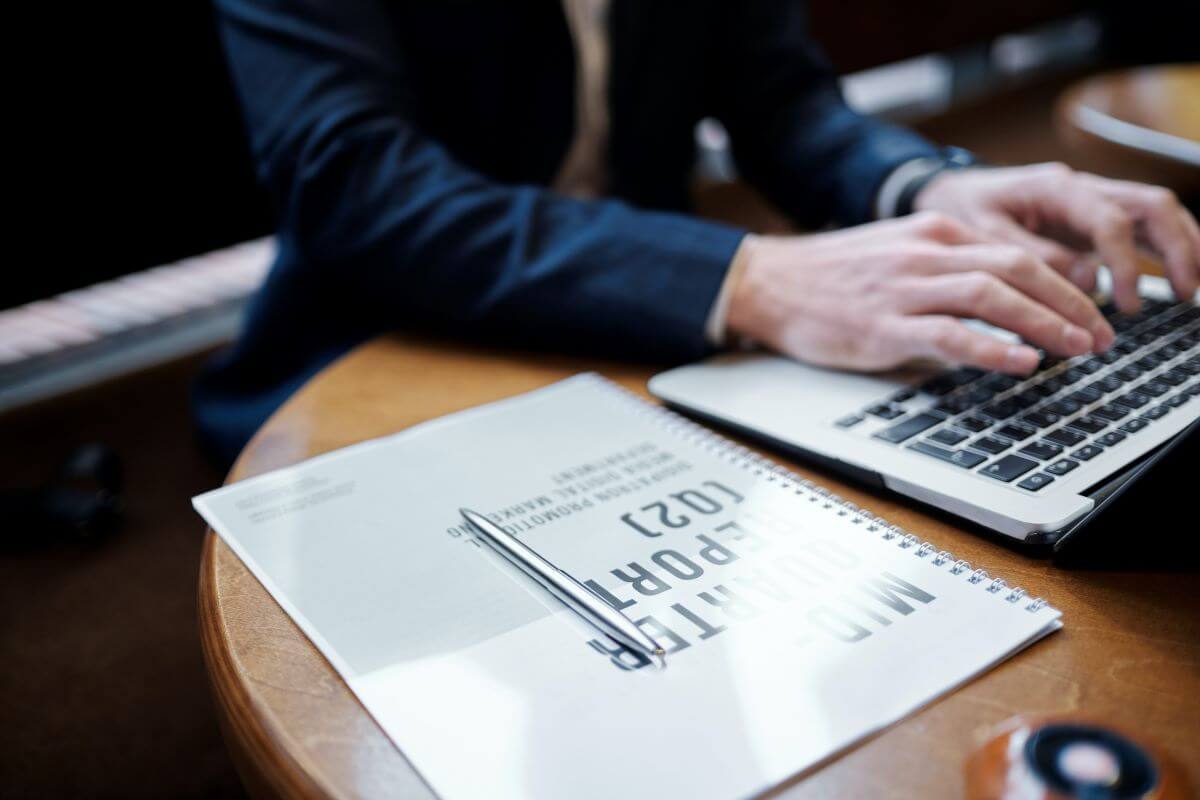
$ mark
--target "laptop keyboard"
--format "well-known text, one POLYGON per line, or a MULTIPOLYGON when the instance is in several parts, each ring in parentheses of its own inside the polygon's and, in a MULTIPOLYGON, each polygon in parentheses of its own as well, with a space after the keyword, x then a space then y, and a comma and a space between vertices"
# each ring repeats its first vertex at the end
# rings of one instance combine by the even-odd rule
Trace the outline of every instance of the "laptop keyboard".
POLYGON ((892 423, 872 434, 875 438, 1031 492, 1038 492, 1059 477, 1087 467, 1087 462, 1145 429, 1200 396, 1200 309, 1194 303, 1176 303, 1150 299, 1137 314, 1121 314, 1110 304, 1100 308, 1118 335, 1112 347, 1104 353, 1061 360, 1046 357, 1032 376, 1021 378, 966 367, 942 373, 915 387, 904 389, 836 421, 835 426, 851 430, 871 417, 892 423))

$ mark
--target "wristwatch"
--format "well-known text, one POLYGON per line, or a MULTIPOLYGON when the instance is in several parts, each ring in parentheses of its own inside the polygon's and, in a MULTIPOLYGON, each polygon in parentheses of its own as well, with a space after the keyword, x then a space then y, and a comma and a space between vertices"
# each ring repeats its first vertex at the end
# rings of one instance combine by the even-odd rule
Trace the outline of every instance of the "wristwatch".
POLYGON ((945 147, 938 156, 919 159, 904 166, 913 174, 903 184, 895 200, 894 211, 895 217, 913 213, 913 204, 920 191, 937 176, 947 171, 964 169, 983 165, 983 162, 968 151, 957 147, 945 147))

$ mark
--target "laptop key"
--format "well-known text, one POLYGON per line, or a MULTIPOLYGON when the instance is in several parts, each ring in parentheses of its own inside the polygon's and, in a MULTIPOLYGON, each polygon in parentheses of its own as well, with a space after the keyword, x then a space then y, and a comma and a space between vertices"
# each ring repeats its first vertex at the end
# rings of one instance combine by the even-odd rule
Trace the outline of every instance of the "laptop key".
POLYGON ((1094 434, 1100 432, 1109 425, 1109 422, 1099 418, 1091 416, 1085 416, 1067 423, 1069 426, 1088 434, 1094 434))
POLYGON ((1166 401, 1167 405, 1173 408, 1177 408, 1188 402, 1191 398, 1186 394, 1182 392, 1173 396, 1166 401))
POLYGON ((1030 408, 1038 404, 1043 397, 1035 391, 1031 390, 1027 390, 1009 398, 1022 410, 1030 408))
POLYGON ((911 450, 935 457, 947 462, 963 468, 969 469, 975 467, 987 459, 984 455, 966 450, 955 450, 925 441, 919 441, 906 446, 911 450))
POLYGON ((1115 431, 1111 431, 1097 438, 1096 442, 1105 447, 1111 447, 1121 442, 1126 438, 1125 434, 1115 431))
POLYGON ((977 416, 969 416, 958 420, 955 424, 960 427, 971 432, 979 432, 986 429, 992 425, 992 422, 977 416))
POLYGON ((1115 399, 1113 402, 1131 409, 1138 409, 1144 406, 1150 402, 1152 398, 1145 394, 1136 391, 1130 392, 1115 399))
POLYGON ((875 437, 891 443, 899 443, 938 424, 943 421, 941 417, 926 412, 909 417, 898 423, 876 433, 875 437))
POLYGON ((1062 454, 1063 447, 1056 444, 1045 442, 1035 442, 1019 449, 1019 453, 1030 456, 1039 460, 1049 460, 1062 454))
POLYGON ((1149 423, 1147 420, 1140 418, 1134 418, 1119 426, 1121 430, 1127 433, 1136 433, 1148 427, 1149 423))
POLYGON ((1072 367, 1064 371, 1057 376, 1060 381, 1065 385, 1070 385, 1082 380, 1087 374, 1076 368, 1072 367))
POLYGON ((1002 452, 1012 446, 1010 442, 1001 439, 997 439, 987 436, 975 439, 969 446, 991 454, 997 454, 1002 452))
POLYGON ((1185 382, 1188 378, 1187 374, 1177 369, 1171 369, 1157 376, 1154 380, 1173 386, 1178 386, 1185 382))
POLYGON ((861 423, 865 418, 859 414, 851 414, 840 419, 835 422, 835 425, 842 428, 849 428, 861 423))
POLYGON ((929 437, 931 440, 948 445, 955 445, 967 438, 967 434, 961 432, 952 428, 945 428, 936 432, 929 437))
POLYGON ((1049 404, 1045 408, 1047 410, 1060 416, 1066 416, 1077 412, 1083 405, 1079 402, 1071 398, 1063 398, 1049 404))
POLYGON ((1001 436, 1016 441, 1021 441, 1031 437, 1036 433, 1036 429, 1030 426, 1017 423, 1011 423, 1003 426, 993 431, 993 435, 1001 436))
POLYGON ((1045 468, 1046 472, 1058 476, 1064 475, 1079 466, 1079 462, 1070 459, 1064 458, 1050 465, 1045 468))
POLYGON ((888 404, 879 404, 866 409, 866 413, 888 420, 904 415, 904 410, 888 404))
POLYGON ((1156 420, 1169 413, 1170 409, 1167 405, 1159 405, 1150 409, 1142 415, 1142 419, 1156 420))
POLYGON ((1102 448, 1092 444, 1088 444, 1072 453, 1072 457, 1085 461, 1090 460, 1103 452, 1102 448))
POLYGON ((1029 413, 1022 417, 1021 422, 1040 428, 1050 427, 1059 421, 1060 416, 1050 411, 1042 410, 1029 413))
POLYGON ((1022 410, 1016 402, 1011 398, 1007 398, 980 409, 980 413, 997 421, 1003 420, 1015 415, 1018 411, 1022 410))
POLYGON ((1068 447, 1074 446, 1082 442, 1086 437, 1085 435, 1069 428, 1061 428, 1046 435, 1045 439, 1056 444, 1068 447))
POLYGON ((1068 399, 1073 400, 1084 405, 1099 401, 1103 396, 1104 392, 1092 387, 1086 387, 1071 394, 1068 399))
POLYGON ((1146 371, 1152 370, 1158 366, 1161 362, 1161 359, 1151 353, 1143 356, 1134 362, 1135 365, 1146 371))
POLYGON ((1116 421, 1121 419, 1128 415, 1129 410, 1111 403, 1095 409, 1091 412, 1093 416, 1097 416, 1112 421, 1116 421))
POLYGON ((986 374, 983 370, 972 367, 961 367, 946 374, 945 377, 953 383, 957 387, 961 387, 978 379, 986 374))
POLYGON ((1137 387, 1137 392, 1154 397, 1159 397, 1171 390, 1170 386, 1157 380, 1151 380, 1137 387))
POLYGON ((1049 397, 1055 394, 1063 388, 1063 384, 1056 378, 1051 377, 1046 379, 1031 387, 1031 391, 1035 392, 1042 397, 1049 397))
POLYGON ((985 387, 972 387, 963 395, 969 406, 973 406, 980 405, 991 400, 995 393, 985 387))
POLYGON ((949 393, 957 388, 957 384, 946 375, 944 374, 933 377, 919 386, 920 391, 933 396, 940 397, 949 393))
POLYGON ((1008 455, 988 465, 979 471, 980 473, 1004 482, 1009 482, 1037 467, 1037 462, 1017 455, 1008 455))
POLYGON ((942 399, 934 408, 934 411, 940 412, 947 415, 954 415, 966 411, 974 405, 965 397, 961 395, 953 395, 942 399))
POLYGON ((1039 472, 1032 475, 1017 484, 1020 488, 1032 491, 1037 491, 1054 481, 1054 478, 1044 473, 1039 472))
POLYGON ((1141 376, 1145 371, 1139 367, 1131 364, 1118 369, 1114 374, 1124 381, 1131 381, 1141 376))
POLYGON ((996 374, 992 374, 985 379, 982 383, 988 388, 996 392, 1001 392, 1011 388, 1019 382, 1016 378, 1008 375, 996 374))

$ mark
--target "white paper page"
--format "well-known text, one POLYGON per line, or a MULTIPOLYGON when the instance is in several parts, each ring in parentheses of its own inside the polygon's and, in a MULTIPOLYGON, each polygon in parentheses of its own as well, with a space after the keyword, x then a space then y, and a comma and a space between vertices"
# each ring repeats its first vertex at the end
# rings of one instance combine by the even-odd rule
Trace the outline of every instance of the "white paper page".
POLYGON ((195 505, 316 643, 433 788, 445 797, 740 797, 762 791, 924 704, 1057 627, 1058 611, 1015 599, 988 579, 974 584, 930 553, 891 537, 805 488, 756 470, 690 426, 664 425, 665 415, 588 375, 454 416, 200 496, 195 505), (457 514, 462 505, 486 513, 557 565, 606 593, 668 650, 668 669, 654 669, 598 634, 480 544, 457 514))

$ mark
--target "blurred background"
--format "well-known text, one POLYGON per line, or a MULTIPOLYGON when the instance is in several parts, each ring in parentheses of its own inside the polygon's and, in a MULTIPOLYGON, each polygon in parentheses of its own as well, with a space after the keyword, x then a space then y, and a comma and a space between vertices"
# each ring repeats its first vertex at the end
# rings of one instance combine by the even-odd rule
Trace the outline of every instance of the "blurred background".
MULTIPOLYGON (((38 53, 25 61, 9 116, 17 121, 15 170, 23 223, 12 227, 13 255, 0 286, 0 495, 5 515, 0 572, 0 793, 20 797, 239 797, 243 791, 220 739, 198 642, 195 593, 203 528, 188 499, 223 479, 195 442, 187 389, 206 359, 234 335, 242 308, 268 269, 272 251, 270 201, 257 186, 209 4, 203 0, 33 9, 11 31, 28 33, 38 53)), ((1181 17, 1184 4, 1168 2, 985 2, 814 0, 808 4, 814 33, 839 71, 848 102, 861 111, 903 121, 941 143, 965 147, 996 164, 1059 160, 1081 169, 1170 185, 1195 211, 1200 194, 1200 130, 1195 26, 1181 17)), ((725 132, 714 119, 696 128, 696 203, 698 211, 769 229, 786 224, 738 181, 725 132)))

